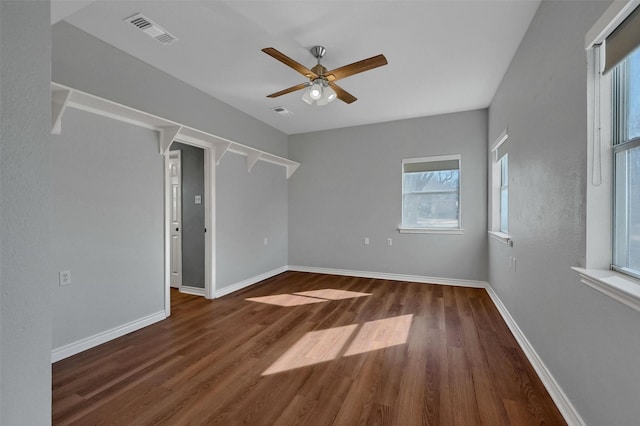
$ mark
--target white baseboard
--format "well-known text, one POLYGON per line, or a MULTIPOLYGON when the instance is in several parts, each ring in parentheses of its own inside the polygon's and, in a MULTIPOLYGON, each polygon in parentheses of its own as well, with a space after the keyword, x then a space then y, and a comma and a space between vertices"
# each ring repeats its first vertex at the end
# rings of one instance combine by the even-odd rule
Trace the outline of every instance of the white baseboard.
POLYGON ((376 272, 336 269, 330 268, 311 267, 303 266, 297 266, 289 265, 288 270, 292 271, 305 272, 345 276, 351 276, 365 278, 383 279, 388 280, 412 282, 457 286, 477 288, 485 288, 488 284, 483 281, 479 281, 459 279, 410 275, 376 272))
POLYGON ((585 423, 560 386, 526 337, 496 293, 488 283, 486 289, 491 299, 498 310, 520 346, 538 375, 569 426, 584 426, 585 423))
POLYGON ((111 329, 80 340, 52 350, 51 359, 53 363, 104 343, 150 325, 166 318, 165 311, 163 310, 147 316, 111 329))
POLYGON ((287 271, 289 267, 283 266, 264 273, 224 287, 216 290, 214 294, 214 298, 221 297, 240 290, 264 280, 272 277, 287 271))
POLYGON ((182 293, 199 296, 205 296, 205 289, 203 288, 187 286, 184 285, 179 288, 179 291, 182 293))

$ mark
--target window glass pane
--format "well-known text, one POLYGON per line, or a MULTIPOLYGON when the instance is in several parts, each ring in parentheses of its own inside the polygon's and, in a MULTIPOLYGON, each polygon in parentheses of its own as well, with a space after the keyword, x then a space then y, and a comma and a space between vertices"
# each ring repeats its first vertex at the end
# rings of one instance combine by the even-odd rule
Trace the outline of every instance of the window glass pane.
POLYGON ((640 146, 631 149, 619 152, 615 156, 615 165, 616 169, 615 180, 614 249, 614 265, 629 269, 633 272, 640 273, 640 146))
POLYGON ((629 64, 628 73, 628 80, 627 84, 628 92, 628 104, 626 122, 627 120, 627 134, 629 140, 640 137, 640 47, 632 53, 628 59, 629 64))
POLYGON ((506 187, 501 189, 500 198, 500 231, 508 234, 508 188, 506 187))
POLYGON ((426 172, 403 173, 403 227, 412 228, 459 228, 459 169, 426 172))
POLYGON ((508 184, 508 154, 505 154, 500 161, 501 161, 501 186, 509 185, 508 184))
POLYGON ((500 232, 508 233, 508 154, 505 154, 500 160, 500 170, 501 172, 500 181, 500 232))

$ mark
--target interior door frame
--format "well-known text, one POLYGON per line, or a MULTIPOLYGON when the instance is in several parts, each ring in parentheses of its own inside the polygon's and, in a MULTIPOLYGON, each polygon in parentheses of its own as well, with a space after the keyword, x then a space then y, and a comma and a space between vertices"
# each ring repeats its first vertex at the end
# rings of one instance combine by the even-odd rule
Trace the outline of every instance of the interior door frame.
MULTIPOLYGON (((173 196, 172 192, 171 173, 171 157, 177 158, 179 166, 178 167, 178 171, 180 175, 178 180, 180 184, 178 196, 182 199, 182 154, 180 150, 170 150, 167 155, 168 165, 166 170, 169 175, 169 186, 167 194, 169 198, 168 202, 170 206, 169 212, 167 218, 169 225, 169 233, 170 231, 169 240, 171 241, 173 236, 173 227, 175 226, 171 219, 173 215, 173 209, 172 200, 173 196)), ((182 287, 182 231, 178 231, 180 235, 180 244, 181 246, 179 251, 180 259, 180 284, 176 287, 179 291, 182 287)), ((179 222, 179 228, 183 228, 182 223, 182 212, 178 212, 179 222)), ((173 244, 170 242, 170 257, 169 264, 171 265, 172 261, 172 250, 173 244)), ((170 274, 169 278, 171 287, 172 273, 170 266, 170 268, 170 274)), ((182 208, 182 200, 179 201, 180 211, 182 208)))
MULTIPOLYGON (((213 299, 215 294, 215 214, 215 176, 216 162, 212 161, 215 157, 215 146, 199 140, 178 137, 173 141, 204 149, 204 155, 205 229, 205 279, 204 298, 213 299)), ((171 240, 170 219, 170 194, 169 157, 169 148, 164 155, 164 187, 165 209, 164 220, 165 228, 164 237, 165 271, 165 315, 170 316, 170 282, 171 278, 170 265, 170 244, 171 240)))

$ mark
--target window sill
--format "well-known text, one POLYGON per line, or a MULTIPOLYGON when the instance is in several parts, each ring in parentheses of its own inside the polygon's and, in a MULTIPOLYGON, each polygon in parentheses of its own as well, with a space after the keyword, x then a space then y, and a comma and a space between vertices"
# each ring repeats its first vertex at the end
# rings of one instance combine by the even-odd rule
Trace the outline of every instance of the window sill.
POLYGON ((399 233, 403 233, 426 234, 452 234, 456 235, 463 234, 464 230, 460 228, 398 228, 399 233))
POLYGON ((573 267, 571 268, 580 275, 581 282, 597 290, 640 312, 640 281, 629 276, 615 271, 595 269, 588 269, 573 267))
POLYGON ((494 239, 503 243, 511 247, 513 246, 513 241, 509 235, 502 232, 494 231, 489 231, 489 236, 494 239))

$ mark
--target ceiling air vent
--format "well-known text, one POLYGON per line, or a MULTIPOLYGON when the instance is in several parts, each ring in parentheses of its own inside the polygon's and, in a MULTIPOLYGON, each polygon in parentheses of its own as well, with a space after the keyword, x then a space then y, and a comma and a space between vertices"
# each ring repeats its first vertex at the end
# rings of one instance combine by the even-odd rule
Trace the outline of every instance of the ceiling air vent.
POLYGON ((293 112, 281 106, 273 108, 272 107, 273 111, 274 111, 281 115, 293 115, 293 112))
POLYGON ((161 27, 143 15, 139 13, 125 19, 125 21, 130 23, 151 37, 163 44, 170 44, 178 40, 177 38, 169 33, 161 27))

